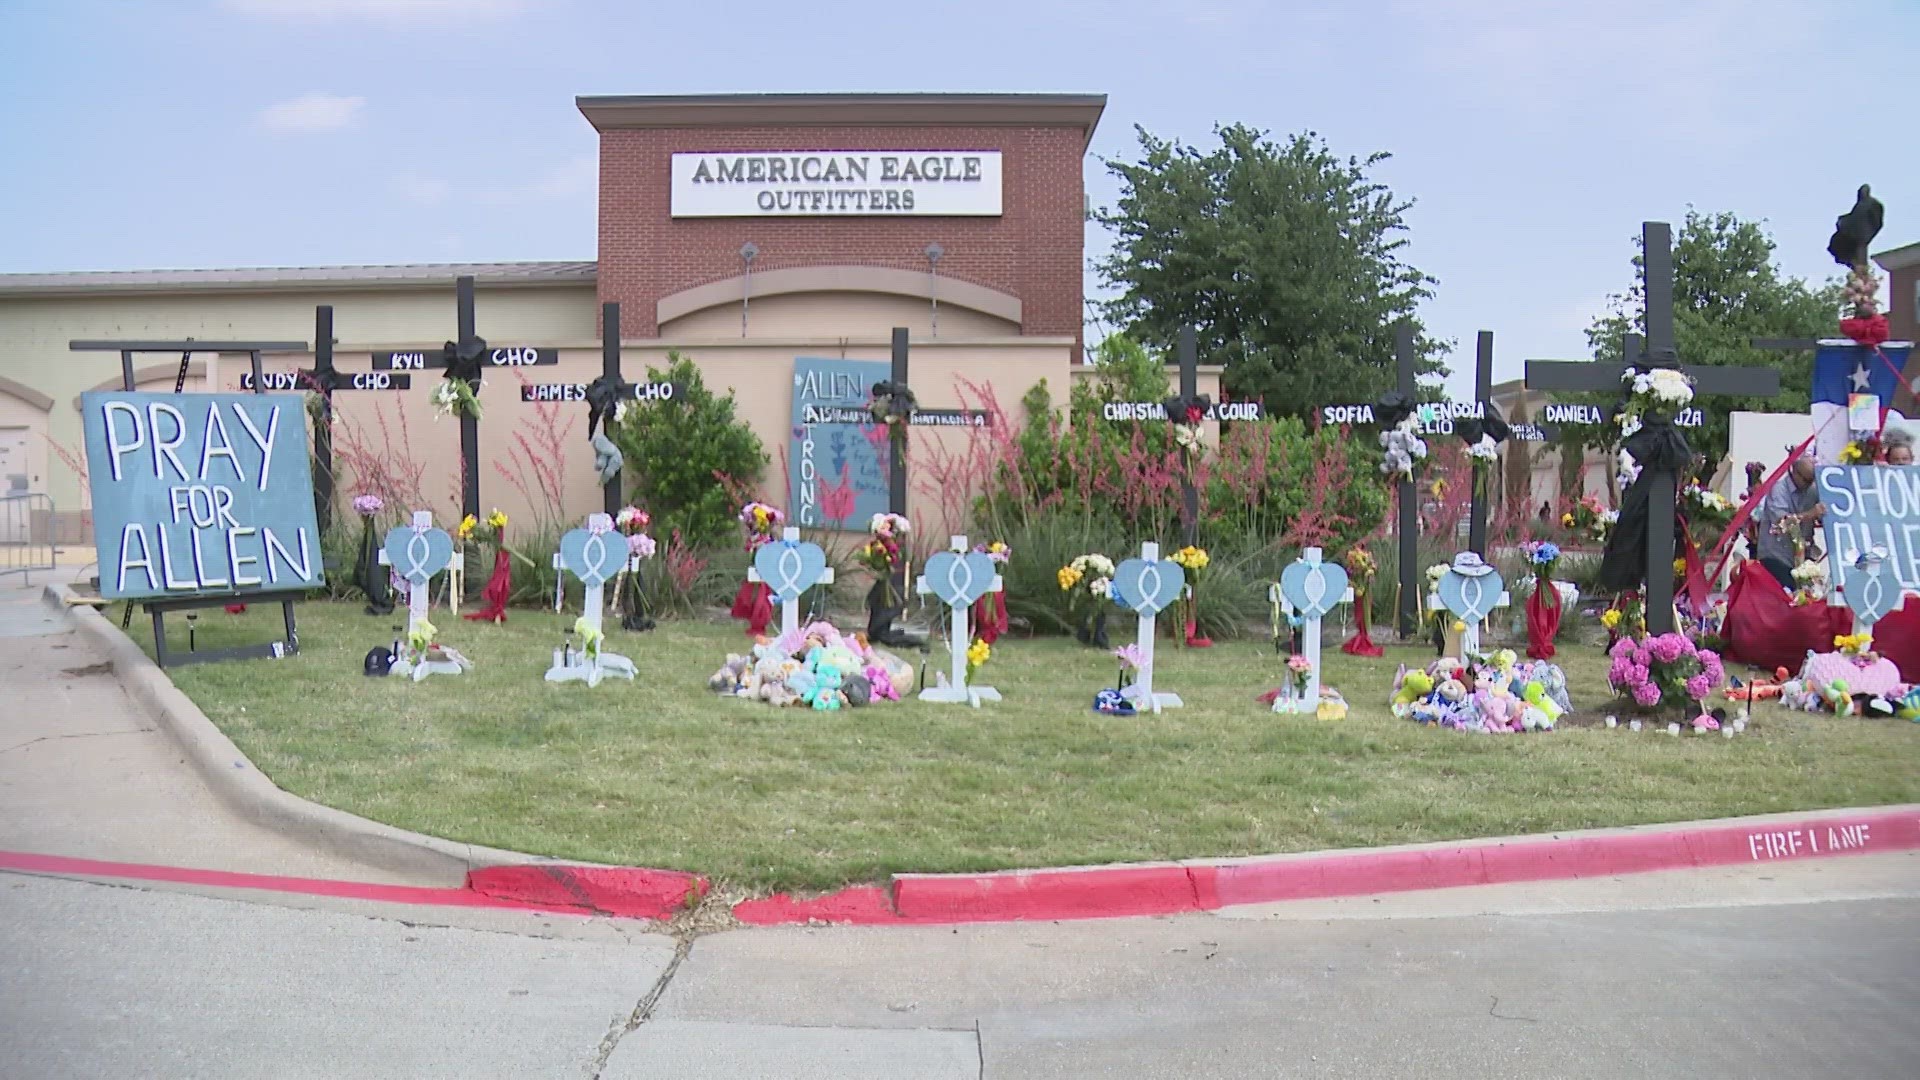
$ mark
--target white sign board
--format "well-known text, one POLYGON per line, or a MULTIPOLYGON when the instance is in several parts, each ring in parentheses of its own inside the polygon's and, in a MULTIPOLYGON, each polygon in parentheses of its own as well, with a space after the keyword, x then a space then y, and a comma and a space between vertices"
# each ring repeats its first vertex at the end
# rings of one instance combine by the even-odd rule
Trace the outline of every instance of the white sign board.
POLYGON ((895 151, 785 151, 742 153, 674 153, 671 158, 670 204, 672 217, 901 216, 1000 216, 1002 212, 1002 163, 999 151, 895 151))

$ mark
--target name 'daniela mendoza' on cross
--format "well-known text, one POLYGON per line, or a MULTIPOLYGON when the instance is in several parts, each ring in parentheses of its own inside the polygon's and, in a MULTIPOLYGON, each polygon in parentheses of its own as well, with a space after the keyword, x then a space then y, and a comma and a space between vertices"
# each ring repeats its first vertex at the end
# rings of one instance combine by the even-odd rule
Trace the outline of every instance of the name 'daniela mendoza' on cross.
POLYGON ((305 443, 304 406, 298 397, 280 395, 95 393, 84 395, 88 464, 95 511, 96 544, 103 570, 103 591, 115 599, 253 589, 295 589, 320 585, 319 543, 305 443))

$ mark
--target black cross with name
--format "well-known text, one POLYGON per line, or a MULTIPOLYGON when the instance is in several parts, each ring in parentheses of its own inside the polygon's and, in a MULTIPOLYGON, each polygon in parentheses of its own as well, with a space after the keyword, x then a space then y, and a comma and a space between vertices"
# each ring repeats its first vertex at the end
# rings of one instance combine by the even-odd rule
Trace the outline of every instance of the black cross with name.
MULTIPOLYGON (((1691 379, 1695 395, 1769 397, 1780 393, 1779 369, 1766 367, 1681 366, 1675 342, 1673 303, 1674 275, 1671 226, 1661 221, 1643 223, 1644 348, 1630 335, 1622 364, 1527 360, 1524 385, 1531 390, 1621 392, 1625 373, 1663 368, 1677 370, 1691 379)), ((1648 633, 1656 635, 1672 632, 1674 595, 1674 526, 1678 473, 1670 468, 1646 467, 1636 483, 1646 485, 1649 510, 1647 525, 1646 616, 1648 633)))
MULTIPOLYGON (((1176 359, 1178 370, 1178 395, 1159 402, 1126 402, 1106 403, 1104 418, 1110 420, 1159 420, 1182 425, 1195 424, 1208 420, 1259 420, 1265 415, 1261 403, 1256 401, 1215 403, 1206 395, 1198 394, 1197 331, 1192 325, 1179 327, 1176 338, 1176 359)), ((1198 546, 1199 493, 1192 481, 1191 468, 1184 470, 1181 481, 1185 545, 1198 546)))
MULTIPOLYGON (((469 275, 456 278, 456 341, 447 341, 439 351, 389 351, 372 353, 372 366, 375 371, 419 371, 444 368, 446 378, 460 380, 477 396, 483 369, 558 365, 558 349, 526 347, 492 347, 475 333, 475 278, 469 275)), ((463 414, 459 417, 462 464, 462 516, 480 516, 478 418, 463 414)))

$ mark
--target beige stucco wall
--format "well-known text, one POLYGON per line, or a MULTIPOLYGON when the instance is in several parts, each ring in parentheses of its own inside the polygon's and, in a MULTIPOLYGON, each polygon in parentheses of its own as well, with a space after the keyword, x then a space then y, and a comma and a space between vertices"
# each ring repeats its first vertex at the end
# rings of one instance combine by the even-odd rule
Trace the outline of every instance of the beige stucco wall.
MULTIPOLYGON (((0 374, 54 398, 44 435, 78 459, 83 444, 76 395, 103 385, 117 385, 120 358, 114 353, 74 353, 67 348, 71 339, 268 339, 312 341, 317 304, 334 305, 336 340, 373 348, 438 345, 455 332, 452 282, 443 288, 382 290, 306 289, 254 293, 180 290, 146 295, 105 294, 52 297, 0 297, 0 374)), ((591 342, 596 337, 597 301, 593 286, 493 287, 482 284, 476 293, 480 334, 500 343, 591 342)), ((53 453, 37 490, 50 494, 63 515, 79 509, 85 501, 78 476, 53 453)), ((135 364, 163 368, 142 389, 171 389, 179 354, 141 354, 135 364)), ((222 383, 234 389, 244 362, 230 356, 218 364, 222 383)), ((366 356, 341 356, 343 370, 367 370, 366 356)), ((190 377, 189 388, 200 389, 205 384, 190 377)))
POLYGON ((742 304, 737 301, 697 311, 661 324, 662 340, 737 340, 741 338, 777 340, 833 340, 841 337, 886 339, 893 327, 906 326, 914 342, 1018 336, 1019 324, 948 303, 939 305, 936 336, 934 305, 926 300, 885 295, 838 292, 784 294, 752 299, 745 305, 746 325, 742 335, 742 304))

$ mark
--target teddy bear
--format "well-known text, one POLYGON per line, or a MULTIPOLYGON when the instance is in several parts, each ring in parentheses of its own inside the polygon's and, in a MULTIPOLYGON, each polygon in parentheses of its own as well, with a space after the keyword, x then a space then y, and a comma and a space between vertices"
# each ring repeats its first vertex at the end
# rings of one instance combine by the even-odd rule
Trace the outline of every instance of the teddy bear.
POLYGON ((785 683, 788 673, 785 661, 777 657, 770 656, 761 659, 755 663, 750 676, 755 688, 754 693, 759 699, 775 706, 783 706, 790 703, 798 695, 785 683))
POLYGON ((747 675, 750 663, 749 658, 736 654, 728 654, 722 667, 708 679, 709 690, 725 695, 735 694, 740 691, 743 679, 747 675))
POLYGON ((872 684, 863 674, 849 673, 843 676, 841 691, 849 707, 856 708, 868 706, 872 700, 872 684))
POLYGON ((843 702, 841 691, 842 679, 839 669, 830 664, 822 663, 813 668, 813 685, 801 695, 802 701, 817 710, 826 711, 838 710, 843 702))
POLYGON ((892 679, 890 672, 884 667, 877 664, 870 664, 865 667, 863 674, 871 689, 871 701, 900 701, 900 695, 892 679))
MULTIPOLYGON (((1537 680, 1526 684, 1524 702, 1529 709, 1539 712, 1544 722, 1537 725, 1539 729, 1550 730, 1565 711, 1548 693, 1543 683, 1537 680)), ((1527 730, 1536 729, 1531 727, 1527 730)))

